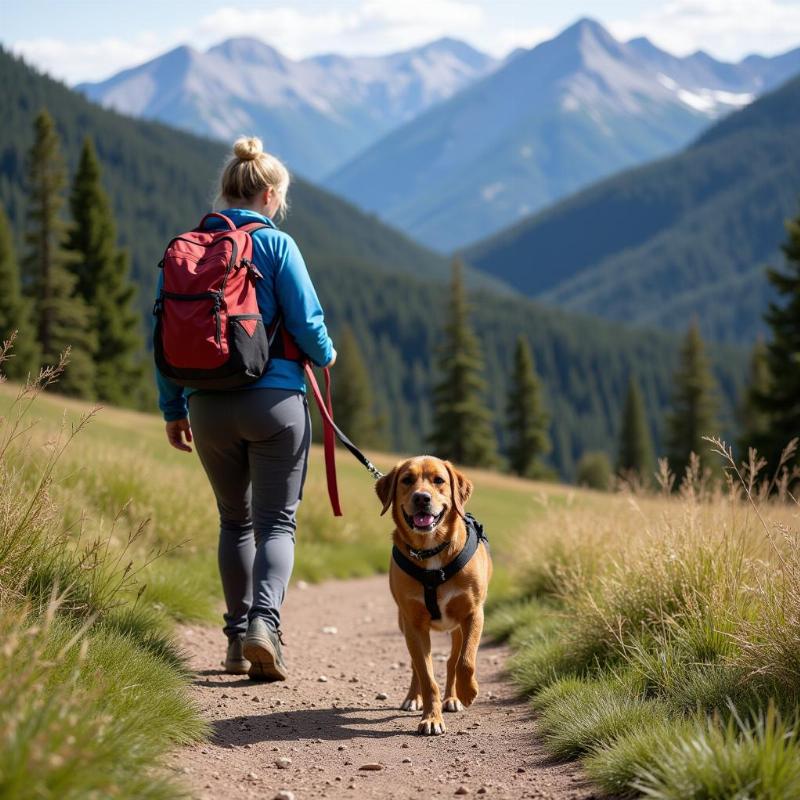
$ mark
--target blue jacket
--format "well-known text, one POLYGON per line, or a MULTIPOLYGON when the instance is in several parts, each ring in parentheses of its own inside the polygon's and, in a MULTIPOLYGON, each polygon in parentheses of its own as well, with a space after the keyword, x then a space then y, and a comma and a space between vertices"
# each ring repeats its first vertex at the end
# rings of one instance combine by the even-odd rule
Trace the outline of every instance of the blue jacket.
MULTIPOLYGON (((300 251, 291 236, 276 229, 271 220, 253 211, 242 209, 228 209, 221 212, 230 218, 237 227, 254 222, 261 222, 270 226, 253 232, 253 260, 265 279, 256 282, 257 303, 266 326, 270 325, 279 309, 282 313, 284 326, 302 351, 318 366, 326 365, 332 357, 333 346, 325 325, 323 312, 300 251)), ((304 372, 299 362, 271 357, 262 377, 242 389, 275 388, 305 392, 304 372)), ((159 406, 166 422, 185 418, 188 412, 186 398, 195 390, 179 386, 167 378, 156 368, 156 378, 159 396, 159 406)), ((207 229, 223 228, 225 223, 212 217, 206 224, 207 229)), ((158 279, 157 294, 160 294, 163 283, 163 272, 158 279)))

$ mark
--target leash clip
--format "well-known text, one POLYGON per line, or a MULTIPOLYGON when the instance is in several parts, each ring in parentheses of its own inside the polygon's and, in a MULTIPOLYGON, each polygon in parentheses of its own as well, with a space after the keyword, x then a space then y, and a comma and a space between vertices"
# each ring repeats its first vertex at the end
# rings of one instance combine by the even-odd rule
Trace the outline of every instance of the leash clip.
POLYGON ((364 465, 376 481, 381 478, 385 475, 373 465, 370 461, 365 459, 367 463, 364 465))

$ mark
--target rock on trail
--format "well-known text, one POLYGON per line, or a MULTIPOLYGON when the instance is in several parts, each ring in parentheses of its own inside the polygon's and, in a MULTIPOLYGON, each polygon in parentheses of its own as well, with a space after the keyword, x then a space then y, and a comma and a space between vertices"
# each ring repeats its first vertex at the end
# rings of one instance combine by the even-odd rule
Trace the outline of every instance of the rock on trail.
MULTIPOLYGON (((300 592, 292 585, 283 613, 284 653, 291 677, 284 683, 263 684, 222 673, 225 639, 220 629, 183 625, 179 634, 195 674, 192 696, 212 726, 212 741, 176 750, 170 764, 195 797, 205 800, 288 797, 290 792, 298 800, 317 798, 399 799, 468 796, 562 800, 590 800, 594 793, 574 764, 553 764, 538 744, 529 711, 502 672, 508 649, 483 643, 478 655, 479 699, 466 711, 446 714, 447 735, 423 738, 415 733, 419 715, 398 710, 408 687, 410 664, 404 641, 396 626, 396 611, 385 576, 309 586, 300 592)), ((433 634, 434 666, 442 688, 450 637, 433 634)))

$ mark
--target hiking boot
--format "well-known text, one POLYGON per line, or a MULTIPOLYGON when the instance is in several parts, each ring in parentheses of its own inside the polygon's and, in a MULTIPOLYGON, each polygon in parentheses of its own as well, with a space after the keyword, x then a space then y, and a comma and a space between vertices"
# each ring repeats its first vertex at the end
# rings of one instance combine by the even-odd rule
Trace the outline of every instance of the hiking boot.
POLYGON ((229 674, 246 674, 250 667, 250 663, 244 656, 243 652, 245 636, 243 634, 229 638, 226 656, 224 664, 225 672, 229 674))
POLYGON ((281 653, 281 639, 280 632, 270 628, 262 618, 256 617, 250 623, 244 641, 243 655, 251 663, 248 672, 249 677, 254 680, 273 681, 286 680, 288 673, 281 653))

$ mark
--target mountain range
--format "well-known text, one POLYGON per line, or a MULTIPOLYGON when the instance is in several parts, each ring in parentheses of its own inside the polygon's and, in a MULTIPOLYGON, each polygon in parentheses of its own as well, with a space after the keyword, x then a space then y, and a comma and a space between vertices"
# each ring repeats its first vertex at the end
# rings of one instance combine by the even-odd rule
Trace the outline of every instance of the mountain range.
POLYGON ((194 133, 229 142, 242 133, 262 136, 269 150, 285 160, 292 170, 315 180, 337 167, 386 133, 490 71, 496 60, 462 42, 447 37, 407 51, 381 56, 347 57, 333 54, 293 60, 256 38, 234 38, 202 52, 188 46, 179 47, 144 64, 122 72, 102 82, 81 84, 77 88, 91 99, 127 115, 157 120, 194 133))
POLYGON ((785 240, 784 220, 800 213, 800 78, 796 78, 715 124, 684 151, 660 161, 613 176, 464 251, 468 261, 524 293, 552 305, 627 322, 681 330, 695 317, 708 338, 751 344, 764 329, 762 315, 771 296, 764 265, 784 263, 778 246, 785 240))
MULTIPOLYGON (((307 261, 335 341, 346 323, 352 326, 367 363, 379 413, 387 420, 390 444, 399 453, 424 449, 431 421, 430 392, 438 379, 437 355, 441 342, 443 313, 447 307, 446 262, 375 219, 359 212, 345 201, 298 180, 290 191, 291 209, 286 228, 294 235, 307 261)), ((113 204, 121 239, 131 253, 145 325, 149 324, 157 262, 169 237, 194 225, 206 209, 225 146, 150 122, 126 118, 96 105, 57 82, 39 74, 0 49, 0 200, 10 215, 21 249, 27 212, 25 168, 36 111, 45 106, 54 118, 72 173, 85 135, 93 137, 103 168, 103 180, 113 204)), ((520 334, 530 341, 551 411, 552 463, 564 477, 573 475, 576 460, 585 449, 613 450, 629 376, 635 372, 642 386, 652 430, 658 439, 671 390, 671 376, 677 362, 678 340, 670 333, 629 329, 619 324, 544 306, 515 294, 493 292, 471 272, 474 323, 486 358, 487 396, 501 439, 514 343, 520 334)), ((742 349, 715 346, 709 349, 729 417, 743 383, 745 359, 742 349)))
POLYGON ((709 124, 800 72, 800 48, 775 57, 750 56, 737 63, 724 63, 701 51, 685 57, 676 57, 643 38, 619 42, 598 22, 583 18, 550 40, 528 50, 520 48, 500 62, 462 42, 447 37, 407 51, 382 56, 352 57, 331 54, 292 60, 258 38, 232 38, 202 52, 185 45, 103 81, 78 86, 87 97, 125 114, 156 120, 227 143, 241 133, 255 133, 296 172, 321 183, 427 245, 443 252, 471 244, 613 173, 675 152, 699 135, 709 124))
POLYGON ((334 173, 326 182, 332 189, 431 246, 444 251, 476 241, 614 172, 673 152, 687 144, 718 117, 740 107, 800 71, 800 48, 774 58, 749 57, 735 65, 720 62, 702 52, 680 59, 661 50, 644 38, 620 43, 596 21, 583 19, 563 31, 560 35, 529 50, 518 51, 494 71, 390 133, 334 173))

